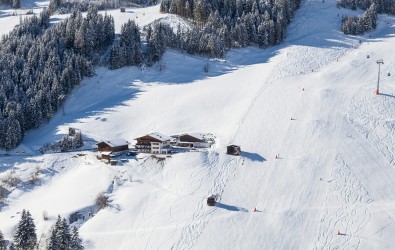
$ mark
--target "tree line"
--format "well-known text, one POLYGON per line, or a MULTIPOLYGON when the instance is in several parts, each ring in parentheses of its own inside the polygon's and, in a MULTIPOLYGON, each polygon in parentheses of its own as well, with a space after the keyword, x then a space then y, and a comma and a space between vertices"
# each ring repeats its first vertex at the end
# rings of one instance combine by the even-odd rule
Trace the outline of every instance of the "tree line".
POLYGON ((45 242, 38 242, 37 240, 36 227, 33 219, 29 211, 23 210, 22 212, 20 221, 19 221, 13 236, 13 240, 7 244, 1 231, 0 232, 0 250, 25 250, 38 249, 39 246, 45 245, 45 249, 50 250, 83 250, 84 248, 83 243, 79 235, 78 229, 75 226, 71 231, 69 225, 65 219, 58 216, 56 223, 54 224, 49 233, 49 236, 45 239, 45 242))
POLYGON ((280 43, 284 40, 286 27, 290 22, 295 12, 300 7, 300 0, 273 0, 269 1, 255 0, 162 0, 160 8, 161 12, 177 14, 190 20, 195 24, 191 29, 185 30, 178 29, 177 33, 169 37, 172 46, 192 54, 203 54, 214 57, 222 56, 227 51, 232 48, 237 48, 255 45, 262 47, 272 46, 280 43))
POLYGON ((389 14, 394 15, 395 13, 395 2, 392 0, 338 0, 337 4, 339 7, 348 8, 354 10, 358 8, 363 10, 367 10, 368 9, 374 4, 378 13, 389 14))
POLYGON ((377 9, 375 4, 372 4, 362 15, 358 16, 353 16, 351 17, 347 16, 342 19, 342 25, 341 30, 346 34, 359 35, 371 30, 375 29, 377 25, 377 9))
MULTIPOLYGON (((158 3, 158 0, 95 0, 97 1, 85 0, 78 1, 72 0, 50 0, 49 8, 51 13, 53 13, 56 11, 61 14, 65 14, 70 13, 77 10, 82 12, 86 12, 93 4, 98 10, 114 9, 122 7, 132 7, 138 5, 154 5, 158 3)), ((13 0, 16 1, 21 1, 19 0, 13 0)))

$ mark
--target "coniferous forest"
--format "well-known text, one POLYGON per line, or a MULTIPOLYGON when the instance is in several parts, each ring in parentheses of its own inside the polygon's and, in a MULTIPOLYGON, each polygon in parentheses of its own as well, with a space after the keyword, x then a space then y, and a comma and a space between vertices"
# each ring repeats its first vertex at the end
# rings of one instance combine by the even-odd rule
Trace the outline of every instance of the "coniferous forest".
MULTIPOLYGON (((61 14, 71 13, 78 10, 79 11, 84 12, 88 10, 90 6, 95 5, 99 10, 114 9, 122 7, 132 7, 138 5, 153 5, 158 3, 158 0, 97 0, 93 1, 89 0, 81 0, 77 1, 71 0, 50 0, 49 8, 51 13, 56 11, 61 14)), ((15 1, 21 1, 19 0, 12 0, 15 1)))
POLYGON ((36 128, 51 117, 63 103, 67 95, 75 86, 79 84, 82 78, 93 74, 93 66, 97 61, 101 54, 114 40, 114 22, 111 16, 98 14, 96 8, 90 8, 85 19, 79 12, 75 12, 64 21, 53 26, 49 27, 49 13, 46 9, 39 15, 24 20, 9 34, 3 37, 0 44, 0 147, 8 150, 17 146, 21 141, 26 130, 36 128))
POLYGON ((275 45, 283 41, 286 28, 300 4, 300 0, 274 0, 268 1, 254 0, 162 0, 160 10, 166 13, 173 13, 192 20, 195 25, 191 30, 176 35, 177 42, 173 43, 181 49, 191 53, 205 54, 211 56, 222 56, 225 52, 231 48, 236 48, 254 45, 258 45, 264 47, 275 45))

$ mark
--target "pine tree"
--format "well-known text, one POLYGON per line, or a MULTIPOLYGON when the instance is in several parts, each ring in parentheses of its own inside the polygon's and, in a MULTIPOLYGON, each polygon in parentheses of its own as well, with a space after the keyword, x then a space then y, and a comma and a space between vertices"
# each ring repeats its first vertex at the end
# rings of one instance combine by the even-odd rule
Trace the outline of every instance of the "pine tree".
POLYGON ((14 113, 12 113, 8 120, 8 124, 7 135, 5 143, 5 147, 8 151, 9 150, 16 147, 20 142, 22 138, 22 134, 21 129, 19 122, 16 118, 14 113))
POLYGON ((79 148, 83 146, 83 139, 81 131, 78 131, 75 135, 74 140, 73 138, 73 143, 72 147, 75 148, 79 148))
POLYGON ((121 26, 121 38, 122 56, 125 63, 125 66, 137 65, 141 63, 141 59, 140 42, 141 44, 140 31, 138 25, 133 21, 129 20, 128 22, 121 26))
POLYGON ((6 250, 6 247, 3 234, 0 230, 0 250, 6 250))
POLYGON ((69 229, 68 223, 67 223, 65 218, 59 223, 56 234, 57 241, 59 244, 60 249, 65 250, 69 249, 70 244, 71 240, 71 235, 69 229))
POLYGON ((83 250, 84 248, 82 242, 81 238, 80 240, 78 229, 75 227, 74 227, 72 232, 71 239, 70 248, 74 250, 83 250))
POLYGON ((50 237, 48 239, 47 249, 50 250, 76 250, 83 249, 82 242, 78 235, 78 230, 74 229, 72 234, 70 233, 69 226, 65 218, 62 219, 59 215, 57 219, 57 220, 50 233, 50 237))
POLYGON ((37 243, 37 239, 35 225, 33 219, 30 214, 29 211, 23 210, 22 213, 21 219, 18 224, 17 227, 16 231, 14 235, 14 244, 17 249, 24 250, 29 250, 33 249, 36 245, 37 243))
POLYGON ((12 241, 9 246, 8 250, 16 250, 16 249, 15 245, 12 241))
POLYGON ((49 237, 47 245, 47 250, 56 250, 60 249, 58 240, 57 239, 57 232, 55 228, 56 227, 52 228, 50 235, 50 239, 49 237))

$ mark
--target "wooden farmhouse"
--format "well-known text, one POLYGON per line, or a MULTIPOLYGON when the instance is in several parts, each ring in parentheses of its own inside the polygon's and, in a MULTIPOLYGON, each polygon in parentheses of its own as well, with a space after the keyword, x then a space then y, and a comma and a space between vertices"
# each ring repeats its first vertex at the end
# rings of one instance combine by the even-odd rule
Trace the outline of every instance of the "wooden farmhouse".
POLYGON ((116 140, 106 141, 102 141, 98 143, 97 143, 99 155, 98 154, 99 158, 106 160, 109 162, 111 159, 111 157, 117 156, 122 154, 129 150, 129 142, 123 139, 114 139, 116 140))
POLYGON ((187 133, 177 136, 176 135, 178 141, 177 145, 181 147, 208 148, 212 145, 211 144, 205 140, 204 135, 199 133, 187 133))
POLYGON ((170 144, 171 138, 165 135, 155 132, 157 133, 152 133, 135 139, 137 142, 135 146, 136 150, 139 152, 143 153, 162 154, 167 154, 171 153, 171 146, 170 144))

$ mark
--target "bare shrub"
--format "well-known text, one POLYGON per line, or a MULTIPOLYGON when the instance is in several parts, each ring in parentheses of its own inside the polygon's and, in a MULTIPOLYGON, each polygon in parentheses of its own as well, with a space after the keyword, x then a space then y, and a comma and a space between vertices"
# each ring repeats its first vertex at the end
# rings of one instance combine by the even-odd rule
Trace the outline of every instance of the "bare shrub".
POLYGON ((98 209, 102 209, 108 206, 109 198, 106 194, 102 193, 101 193, 97 195, 95 203, 96 203, 96 205, 100 208, 98 209))
POLYGON ((32 173, 31 174, 29 180, 28 180, 30 184, 34 185, 35 184, 40 180, 39 177, 40 173, 41 175, 41 171, 40 167, 36 167, 35 171, 32 173))
POLYGON ((17 177, 14 170, 12 170, 3 178, 2 182, 10 187, 15 187, 21 183, 23 181, 18 177, 17 177))
POLYGON ((1 184, 0 187, 0 203, 7 197, 7 193, 8 193, 6 188, 1 184))
POLYGON ((150 156, 158 162, 156 163, 165 163, 163 162, 167 159, 165 157, 161 157, 154 155, 150 156))

